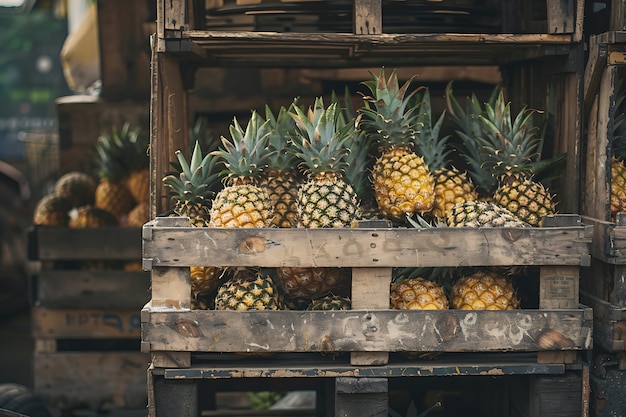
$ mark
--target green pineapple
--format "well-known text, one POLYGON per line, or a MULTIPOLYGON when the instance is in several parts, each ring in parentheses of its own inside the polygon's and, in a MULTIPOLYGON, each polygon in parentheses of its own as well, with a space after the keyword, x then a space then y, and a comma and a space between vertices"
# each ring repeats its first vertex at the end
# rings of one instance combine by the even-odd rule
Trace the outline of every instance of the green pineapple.
POLYGON ((470 201, 453 206, 448 212, 447 217, 447 224, 451 227, 470 227, 474 228, 483 227, 529 227, 530 225, 520 219, 507 209, 498 205, 481 201, 470 201))
POLYGON ((279 294, 271 277, 258 270, 251 268, 242 268, 235 271, 233 277, 229 279, 218 288, 217 294, 215 300, 215 310, 236 310, 240 311, 255 310, 282 310, 282 305, 279 294))

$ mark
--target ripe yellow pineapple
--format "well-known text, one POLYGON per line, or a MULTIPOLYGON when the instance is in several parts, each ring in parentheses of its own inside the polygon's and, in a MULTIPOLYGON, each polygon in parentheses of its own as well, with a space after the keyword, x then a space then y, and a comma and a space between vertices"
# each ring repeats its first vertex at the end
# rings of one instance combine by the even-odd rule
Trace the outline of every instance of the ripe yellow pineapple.
POLYGON ((445 219, 447 213, 454 205, 478 199, 478 194, 473 183, 466 172, 462 172, 449 164, 448 157, 452 151, 448 147, 448 140, 450 136, 440 137, 440 131, 444 121, 445 109, 441 114, 434 125, 432 124, 433 118, 429 90, 427 87, 418 97, 419 120, 417 129, 415 134, 417 145, 435 180, 433 209, 424 216, 440 220, 445 219))
POLYGON ((251 227, 262 228, 271 226, 274 216, 274 209, 267 188, 259 186, 260 177, 264 168, 268 166, 268 158, 272 155, 267 152, 267 148, 270 132, 269 122, 264 120, 256 111, 252 111, 251 117, 246 127, 245 132, 235 117, 230 127, 231 141, 222 136, 222 148, 210 153, 222 160, 226 168, 223 172, 227 182, 226 187, 219 192, 215 198, 210 213, 210 227, 225 227, 230 228, 251 227))
MULTIPOLYGON (((170 191, 171 198, 175 201, 174 214, 184 217, 189 217, 191 225, 195 227, 207 227, 209 222, 209 213, 212 199, 219 185, 218 175, 221 164, 218 159, 210 154, 203 156, 200 144, 196 142, 189 162, 180 150, 176 151, 177 163, 171 163, 178 173, 166 175, 163 179, 163 183, 170 191)), ((190 266, 191 286, 193 299, 211 292, 217 288, 222 269, 211 266, 190 266)))
POLYGON ((402 279, 392 283, 391 288, 391 302, 390 304, 392 309, 423 310, 443 310, 448 309, 448 300, 443 287, 436 283, 421 277, 413 277, 402 279))
POLYGON ((520 308, 520 303, 510 278, 504 276, 493 271, 478 271, 460 278, 452 284, 451 299, 452 309, 471 310, 510 310, 520 308))
POLYGON ((381 152, 373 167, 372 180, 376 201, 382 214, 394 220, 404 221, 406 214, 425 213, 433 209, 434 201, 434 179, 427 164, 422 157, 414 152, 415 133, 418 116, 415 106, 410 106, 410 100, 418 90, 406 94, 412 80, 408 80, 403 86, 399 87, 397 73, 395 69, 386 81, 383 67, 378 76, 372 73, 375 80, 363 83, 370 89, 372 96, 364 96, 364 106, 361 110, 362 118, 361 127, 367 135, 379 144, 381 152))

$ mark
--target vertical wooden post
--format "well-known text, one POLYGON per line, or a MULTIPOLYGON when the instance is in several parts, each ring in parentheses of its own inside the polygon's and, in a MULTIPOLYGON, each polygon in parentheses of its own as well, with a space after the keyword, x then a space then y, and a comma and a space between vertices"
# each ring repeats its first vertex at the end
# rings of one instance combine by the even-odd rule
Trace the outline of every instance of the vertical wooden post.
POLYGON ((364 35, 377 34, 383 34, 382 17, 382 0, 354 0, 354 17, 353 28, 354 34, 364 35))
POLYGON ((361 378, 341 377, 336 379, 335 416, 339 417, 388 417, 388 378, 361 378))

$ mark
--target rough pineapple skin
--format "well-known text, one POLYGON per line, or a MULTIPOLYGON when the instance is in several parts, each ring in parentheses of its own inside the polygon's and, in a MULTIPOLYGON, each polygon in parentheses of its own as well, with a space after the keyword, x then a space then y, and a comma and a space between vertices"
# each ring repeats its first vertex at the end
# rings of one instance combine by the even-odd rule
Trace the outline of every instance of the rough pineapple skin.
POLYGON ((341 270, 339 268, 325 267, 308 268, 302 267, 278 267, 276 271, 278 282, 286 296, 293 298, 317 298, 325 295, 335 288, 342 278, 341 270))
POLYGON ((95 228, 109 226, 118 226, 119 224, 116 217, 111 213, 107 211, 91 205, 84 205, 76 209, 76 215, 69 220, 69 228, 95 228))
POLYGON ((270 227, 274 216, 271 201, 266 189, 247 184, 228 186, 217 194, 210 211, 210 216, 209 227, 241 228, 244 227, 253 228, 263 228, 270 227))
POLYGON ((351 185, 340 179, 335 176, 326 175, 324 178, 317 178, 306 182, 299 188, 297 204, 299 222, 302 227, 310 228, 348 227, 355 218, 357 218, 359 211, 359 207, 356 195, 351 185))
POLYGON ((351 301, 349 298, 337 295, 326 295, 326 296, 313 300, 306 310, 314 311, 347 310, 351 310, 351 301))
POLYGON ((105 210, 113 214, 116 218, 120 219, 126 215, 135 206, 135 202, 127 187, 121 182, 114 182, 104 179, 98 183, 95 194, 95 207, 105 210))
POLYGON ((391 309, 420 310, 444 310, 449 308, 448 300, 444 290, 441 286, 436 283, 420 277, 410 278, 391 284, 391 309))
POLYGON ((191 290, 194 297, 203 296, 209 294, 215 290, 219 285, 220 278, 223 270, 221 268, 212 266, 190 266, 190 272, 191 290))
POLYGON ((455 168, 450 169, 438 169, 432 173, 435 179, 434 198, 434 203, 433 208, 428 214, 428 218, 445 219, 448 211, 455 205, 464 203, 470 201, 475 201, 479 198, 474 185, 464 172, 463 173, 455 168))
POLYGON ((33 225, 50 226, 67 226, 70 219, 69 212, 72 207, 72 203, 68 198, 59 196, 55 194, 50 194, 45 196, 38 201, 33 214, 33 225))
POLYGON ((403 221, 406 214, 419 213, 424 213, 432 210, 434 203, 434 190, 435 184, 434 179, 422 157, 408 150, 408 147, 394 147, 383 153, 376 161, 373 168, 372 179, 376 201, 381 212, 386 216, 403 221))
POLYGON ((511 310, 520 308, 520 303, 510 279, 491 271, 478 271, 473 274, 464 276, 460 278, 453 284, 451 292, 451 300, 452 308, 463 310, 511 310))
POLYGON ((614 157, 611 160, 611 206, 610 208, 611 220, 614 221, 617 213, 626 211, 626 167, 622 161, 614 157))
POLYGON ((446 220, 449 227, 454 227, 529 227, 530 225, 517 217, 507 209, 498 205, 481 201, 471 201, 455 205, 448 211, 446 220))
POLYGON ((540 226, 543 217, 554 214, 556 210, 553 200, 554 196, 540 183, 520 175, 509 175, 507 180, 494 192, 493 201, 501 206, 506 208, 522 220, 533 226, 540 226))
POLYGON ((236 310, 240 311, 255 310, 282 310, 279 294, 272 280, 269 276, 258 273, 250 273, 246 272, 237 274, 219 287, 215 299, 215 310, 236 310))
POLYGON ((269 169, 267 173, 267 177, 261 185, 267 189, 274 209, 274 217, 272 223, 275 227, 288 228, 297 226, 297 199, 299 183, 296 172, 278 169, 269 169))
POLYGON ((124 180, 125 185, 133 197, 136 203, 149 203, 150 191, 150 172, 148 168, 137 170, 132 170, 124 180))
POLYGON ((59 196, 69 199, 74 207, 77 207, 88 204, 93 204, 94 202, 96 187, 96 181, 89 175, 85 173, 77 171, 72 171, 63 175, 57 179, 54 185, 55 193, 59 196))

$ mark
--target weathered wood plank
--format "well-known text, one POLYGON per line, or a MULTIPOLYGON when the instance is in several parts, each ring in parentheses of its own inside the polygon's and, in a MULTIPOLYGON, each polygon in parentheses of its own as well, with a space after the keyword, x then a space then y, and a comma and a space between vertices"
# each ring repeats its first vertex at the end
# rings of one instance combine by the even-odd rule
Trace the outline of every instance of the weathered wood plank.
POLYGON ((529 375, 562 374, 565 370, 564 364, 539 364, 533 358, 527 357, 523 359, 518 358, 514 352, 504 355, 493 355, 477 357, 470 355, 434 361, 396 361, 385 366, 353 366, 337 360, 331 361, 265 361, 254 362, 240 361, 233 363, 217 363, 194 365, 186 369, 164 369, 163 373, 166 379, 205 379, 218 380, 234 378, 287 378, 320 377, 334 378, 341 377, 370 377, 391 378, 445 376, 482 375, 498 376, 513 375, 529 375))
POLYGON ((453 310, 437 311, 354 310, 350 311, 248 311, 168 311, 143 309, 142 341, 149 342, 151 351, 240 352, 304 352, 347 351, 384 352, 404 351, 415 352, 433 351, 442 352, 463 352, 565 350, 587 349, 591 347, 591 318, 585 318, 585 309, 573 310, 468 311, 453 310))
POLYGON ((30 235, 35 251, 32 257, 38 261, 61 260, 129 260, 140 261, 142 257, 141 251, 142 233, 142 228, 110 227, 80 229, 57 227, 36 227, 30 235))
POLYGON ((355 417, 386 417, 389 415, 388 396, 388 378, 339 377, 335 379, 335 411, 334 415, 338 416, 355 417))
POLYGON ((36 298, 38 306, 51 308, 56 307, 62 307, 79 309, 92 308, 140 309, 150 300, 150 274, 146 272, 138 272, 95 270, 91 271, 73 270, 42 270, 37 274, 36 293, 36 298))
POLYGON ((569 33, 574 32, 576 25, 576 12, 574 0, 547 0, 547 9, 548 33, 554 34, 569 33))
POLYGON ((199 260, 215 266, 255 266, 274 267, 283 266, 316 267, 320 266, 341 267, 461 266, 508 265, 583 265, 589 260, 590 242, 591 238, 583 226, 548 228, 517 228, 513 229, 485 228, 477 229, 455 228, 421 229, 240 229, 154 227, 148 223, 149 233, 144 233, 143 257, 156 266, 185 266, 198 265, 199 260))
POLYGON ((590 294, 585 292, 581 292, 581 302, 593 309, 594 323, 593 331, 594 337, 594 343, 609 352, 617 352, 626 350, 626 307, 621 307, 610 303, 590 294))
POLYGON ((64 352, 62 353, 36 353, 34 357, 34 392, 46 405, 66 410, 86 407, 100 411, 103 407, 117 409, 144 408, 147 402, 146 387, 147 371, 149 356, 138 352, 64 352))
POLYGON ((139 310, 116 310, 80 309, 53 309, 34 307, 31 314, 32 322, 32 333, 34 338, 48 339, 75 338, 140 338, 141 328, 141 318, 139 310))
POLYGON ((364 35, 380 34, 383 32, 382 17, 382 0, 354 0, 354 24, 353 33, 364 35))

